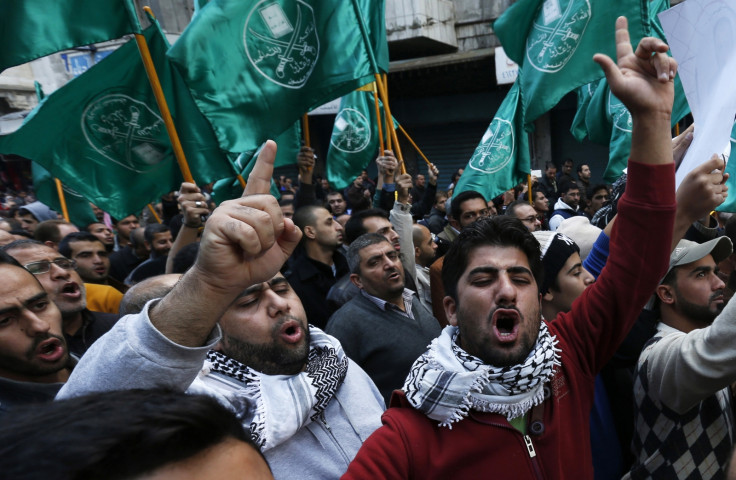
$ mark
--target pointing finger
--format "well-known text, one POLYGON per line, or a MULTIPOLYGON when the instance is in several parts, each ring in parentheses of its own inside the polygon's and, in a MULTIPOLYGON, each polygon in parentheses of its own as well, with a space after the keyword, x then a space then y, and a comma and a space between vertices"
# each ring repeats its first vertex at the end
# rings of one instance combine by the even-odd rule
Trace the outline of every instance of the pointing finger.
POLYGON ((248 178, 247 184, 243 193, 243 197, 258 194, 268 194, 270 190, 270 184, 273 173, 275 158, 276 158, 277 144, 273 141, 268 139, 258 156, 256 163, 248 178))

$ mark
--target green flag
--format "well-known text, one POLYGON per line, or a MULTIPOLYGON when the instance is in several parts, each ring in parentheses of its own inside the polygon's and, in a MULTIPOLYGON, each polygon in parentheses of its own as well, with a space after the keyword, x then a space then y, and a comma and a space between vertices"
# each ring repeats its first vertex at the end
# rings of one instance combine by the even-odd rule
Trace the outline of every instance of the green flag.
MULTIPOLYGON (((297 121, 290 128, 274 139, 277 145, 277 153, 274 166, 276 168, 296 163, 301 144, 301 122, 297 121)), ((226 200, 240 197, 243 192, 243 188, 236 176, 232 175, 216 182, 213 188, 213 200, 218 204, 226 200)), ((249 152, 245 152, 237 156, 232 165, 233 170, 239 172, 245 181, 255 165, 255 161, 263 146, 262 144, 257 150, 249 152)), ((276 198, 280 198, 280 193, 273 179, 271 179, 271 192, 276 198)))
MULTIPOLYGON (((55 180, 45 168, 33 161, 31 165, 34 189, 37 199, 57 212, 62 213, 61 203, 59 198, 55 180)), ((97 221, 88 201, 77 192, 69 187, 62 185, 65 200, 70 222, 81 228, 89 224, 97 221)))
MULTIPOLYGON (((358 175, 377 157, 380 148, 374 98, 372 92, 368 91, 357 90, 343 97, 335 120, 327 156, 327 177, 330 184, 335 190, 341 190, 349 186, 358 175)), ((384 123, 385 113, 379 101, 379 107, 382 117, 380 121, 384 123)), ((394 127, 398 128, 398 123, 394 118, 394 127)))
MULTIPOLYGON (((605 78, 579 88, 578 90, 578 108, 571 131, 577 140, 581 141, 586 135, 594 142, 609 145, 609 161, 603 176, 604 180, 611 182, 618 178, 626 167, 630 153, 632 120, 629 112, 623 104, 612 94, 605 78)), ((675 79, 675 92, 672 116, 672 127, 690 112, 679 75, 675 79)), ((657 14, 663 10, 669 8, 669 0, 657 0, 649 5, 651 31, 653 36, 666 40, 657 14)))
POLYGON ((258 1, 226 0, 211 0, 196 16, 170 51, 169 56, 181 71, 200 109, 211 122, 222 148, 231 152, 250 151, 284 131, 308 110, 347 93, 373 80, 374 69, 371 60, 371 52, 375 54, 378 70, 388 71, 388 58, 384 14, 384 0, 356 0, 363 15, 371 45, 364 43, 353 3, 347 0, 264 0, 258 1))
MULTIPOLYGON (((138 212, 148 203, 179 187, 182 177, 135 43, 130 41, 84 73, 44 99, 18 131, 0 138, 0 152, 16 154, 40 163, 55 177, 118 219, 138 212)), ((144 32, 190 168, 197 183, 205 184, 233 173, 232 169, 217 145, 210 125, 197 109, 186 87, 164 55, 169 45, 155 23, 144 32)))
POLYGON ((599 83, 598 81, 578 87, 576 92, 577 96, 577 110, 571 126, 570 131, 574 138, 579 141, 582 142, 588 133, 585 123, 587 110, 591 100, 599 83))
POLYGON ((495 32, 509 57, 519 64, 522 81, 520 86, 525 125, 530 128, 529 124, 556 105, 564 95, 582 85, 595 81, 603 76, 603 71, 592 60, 594 53, 605 53, 615 60, 615 19, 622 14, 628 18, 630 36, 635 46, 642 37, 650 34, 648 0, 520 0, 508 8, 496 21, 493 26, 495 32))
POLYGON ((730 156, 726 167, 725 172, 729 174, 729 177, 725 184, 729 187, 729 194, 724 203, 715 209, 718 211, 736 213, 736 186, 736 122, 732 129, 730 140, 730 156), (731 160, 730 157, 734 157, 734 160, 731 160))
POLYGON ((18 65, 52 53, 78 46, 107 41, 132 33, 140 33, 141 29, 131 0, 3 0, 0 4, 0 17, 2 24, 0 31, 0 71, 12 66, 18 65))
POLYGON ((530 154, 527 133, 523 127, 519 89, 520 77, 514 84, 502 103, 466 167, 455 188, 454 194, 470 190, 480 192, 488 201, 525 180, 530 172, 530 154))

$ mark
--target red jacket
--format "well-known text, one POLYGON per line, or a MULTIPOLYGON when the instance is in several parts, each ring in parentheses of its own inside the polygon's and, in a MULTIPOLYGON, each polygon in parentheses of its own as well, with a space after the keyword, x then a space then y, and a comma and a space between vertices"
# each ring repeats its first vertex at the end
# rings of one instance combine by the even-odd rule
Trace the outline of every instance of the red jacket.
POLYGON ((595 375, 613 355, 668 267, 675 208, 673 165, 651 166, 630 162, 626 193, 618 203, 619 213, 612 235, 608 262, 597 281, 575 301, 570 312, 561 314, 548 324, 551 334, 557 336, 561 350, 561 365, 548 385, 549 397, 528 415, 530 422, 540 419, 544 430, 535 434, 531 424, 525 436, 510 425, 503 415, 471 411, 467 418, 454 424, 452 428, 442 427, 409 405, 402 392, 395 392, 390 408, 382 416, 383 424, 364 444, 342 479, 466 478, 521 479, 580 479, 593 478, 589 434, 589 416, 592 405, 595 375))

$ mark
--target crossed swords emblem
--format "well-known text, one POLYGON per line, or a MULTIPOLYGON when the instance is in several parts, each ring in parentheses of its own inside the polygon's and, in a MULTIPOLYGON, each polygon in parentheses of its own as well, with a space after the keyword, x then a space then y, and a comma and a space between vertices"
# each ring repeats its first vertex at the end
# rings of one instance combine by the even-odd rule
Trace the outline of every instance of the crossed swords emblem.
POLYGON ((91 129, 97 133, 109 135, 115 138, 120 138, 124 139, 124 143, 126 155, 126 161, 132 164, 131 154, 133 141, 150 142, 160 143, 154 139, 135 135, 134 133, 139 127, 140 109, 134 105, 129 106, 130 119, 122 124, 128 127, 127 131, 123 132, 118 132, 112 129, 106 128, 97 124, 92 124, 91 129))
MULTIPOLYGON (((484 168, 486 159, 492 157, 495 152, 499 150, 503 150, 507 152, 510 150, 509 146, 501 143, 499 136, 501 133, 501 125, 498 124, 490 139, 479 151, 480 155, 480 159, 478 162, 479 167, 484 168)), ((506 135, 503 135, 504 138, 506 135)))
POLYGON ((540 27, 540 30, 546 33, 552 31, 543 43, 543 47, 536 58, 541 63, 547 50, 555 46, 555 37, 561 37, 559 41, 563 41, 570 39, 577 41, 581 35, 572 32, 571 28, 569 26, 566 30, 562 31, 562 27, 564 23, 564 19, 568 17, 574 1, 570 1, 567 6, 564 14, 563 15, 563 19, 558 22, 554 29, 550 29, 545 27, 540 27))
POLYGON ((303 56, 306 53, 315 53, 316 49, 312 46, 305 43, 297 44, 296 41, 299 34, 302 22, 302 11, 300 5, 297 3, 297 17, 293 31, 289 41, 285 41, 263 35, 249 28, 249 32, 255 37, 269 44, 281 47, 286 47, 285 51, 279 57, 279 63, 276 69, 276 77, 283 78, 286 65, 290 62, 294 61, 292 54, 293 50, 300 51, 303 56))

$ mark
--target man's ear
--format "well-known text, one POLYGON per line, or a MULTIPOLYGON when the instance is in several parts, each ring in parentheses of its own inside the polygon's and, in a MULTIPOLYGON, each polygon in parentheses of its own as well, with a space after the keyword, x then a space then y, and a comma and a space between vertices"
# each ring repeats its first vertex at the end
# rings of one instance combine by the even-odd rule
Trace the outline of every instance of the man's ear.
POLYGON ((453 298, 449 296, 445 296, 443 299, 443 304, 445 312, 446 317, 448 320, 449 324, 453 326, 457 326, 456 306, 456 302, 453 298))
POLYGON ((420 253, 420 249, 419 247, 415 247, 414 250, 415 256, 415 260, 417 259, 420 253))
POLYGON ((306 227, 305 225, 303 232, 304 236, 310 239, 311 240, 315 240, 316 236, 315 230, 313 226, 307 225, 306 227))
POLYGON ((553 301, 554 297, 553 293, 549 289, 548 292, 544 294, 540 294, 540 306, 543 300, 545 302, 549 302, 553 301))
POLYGON ((655 289, 655 293, 662 303, 670 305, 674 304, 675 300, 674 292, 672 287, 668 285, 661 284, 655 289))
POLYGON ((351 282, 357 287, 360 289, 364 288, 363 287, 362 283, 358 274, 351 274, 350 277, 351 282))

